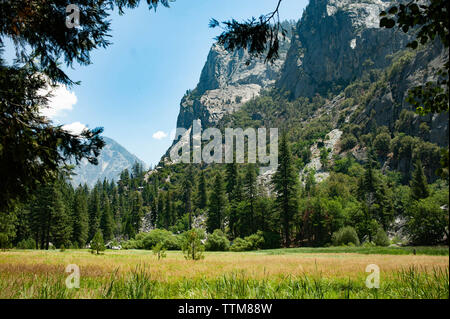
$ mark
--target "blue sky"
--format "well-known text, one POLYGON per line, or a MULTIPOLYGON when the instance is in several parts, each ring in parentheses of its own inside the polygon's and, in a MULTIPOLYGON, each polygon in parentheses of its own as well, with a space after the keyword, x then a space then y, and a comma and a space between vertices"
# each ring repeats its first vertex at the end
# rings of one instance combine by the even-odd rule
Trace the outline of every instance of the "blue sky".
MULTIPOLYGON (((119 16, 116 11, 111 17, 112 23, 112 45, 107 48, 94 51, 92 55, 92 64, 88 66, 75 66, 67 72, 73 81, 81 81, 81 85, 71 88, 69 92, 61 92, 62 109, 51 115, 55 122, 62 124, 78 122, 93 128, 99 126, 104 127, 104 135, 111 137, 148 164, 156 164, 170 145, 170 132, 175 129, 180 101, 187 89, 193 89, 197 83, 211 45, 221 30, 208 28, 209 18, 215 18, 221 21, 232 18, 243 19, 271 12, 276 6, 276 0, 176 0, 169 9, 160 6, 156 12, 148 10, 143 0, 139 9, 125 11, 125 15, 119 16)), ((283 0, 279 14, 281 18, 299 20, 308 0, 283 0)))

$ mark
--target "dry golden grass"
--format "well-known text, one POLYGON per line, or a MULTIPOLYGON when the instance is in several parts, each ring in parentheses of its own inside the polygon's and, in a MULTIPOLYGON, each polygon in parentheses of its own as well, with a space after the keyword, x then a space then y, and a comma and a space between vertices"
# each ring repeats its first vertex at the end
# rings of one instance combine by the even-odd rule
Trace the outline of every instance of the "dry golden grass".
POLYGON ((389 276, 391 272, 414 266, 424 270, 430 270, 436 268, 444 269, 449 267, 449 256, 380 255, 370 255, 346 253, 336 253, 269 255, 248 252, 244 253, 223 252, 219 253, 205 253, 205 259, 198 261, 185 260, 181 252, 168 252, 166 259, 159 260, 149 251, 109 251, 102 255, 92 255, 86 250, 68 250, 64 252, 54 251, 9 251, 0 253, 0 275, 16 276, 20 274, 28 274, 39 275, 64 273, 66 265, 75 264, 79 266, 83 277, 105 277, 110 275, 117 269, 118 273, 124 273, 129 272, 138 266, 145 264, 152 277, 164 281, 170 281, 185 278, 214 278, 226 273, 237 272, 245 272, 249 277, 257 279, 268 277, 282 277, 288 275, 312 275, 319 274, 323 277, 338 277, 355 278, 365 274, 366 265, 375 264, 379 266, 382 274, 389 276))
POLYGON ((185 260, 181 252, 167 252, 167 258, 158 261, 152 252, 132 250, 122 251, 108 251, 102 255, 92 255, 86 250, 68 250, 64 252, 54 251, 15 251, 0 252, 0 298, 165 298, 424 298, 428 299, 448 298, 448 277, 449 261, 448 256, 429 256, 340 253, 309 253, 276 251, 277 255, 266 252, 235 252, 205 253, 205 259, 198 261, 185 260), (373 263, 380 267, 381 288, 376 291, 369 289, 365 286, 366 266, 373 263), (68 264, 75 264, 80 267, 81 277, 81 285, 79 289, 69 289, 64 285, 68 275, 65 270, 68 264))

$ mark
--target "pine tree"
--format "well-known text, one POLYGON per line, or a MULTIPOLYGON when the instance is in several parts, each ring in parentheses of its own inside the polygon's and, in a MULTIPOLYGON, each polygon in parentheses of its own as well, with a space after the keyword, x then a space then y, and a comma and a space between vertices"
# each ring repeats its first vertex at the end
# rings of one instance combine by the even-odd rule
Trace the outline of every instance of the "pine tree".
POLYGON ((50 233, 51 221, 52 217, 53 185, 49 184, 50 185, 40 186, 35 193, 35 198, 32 202, 31 210, 30 215, 30 228, 37 245, 41 249, 48 249, 50 240, 50 233))
POLYGON ((157 228, 164 228, 165 219, 166 219, 164 203, 164 196, 162 191, 161 190, 158 194, 157 201, 157 219, 156 224, 157 228))
POLYGON ((72 230, 71 226, 70 219, 65 203, 64 203, 62 194, 59 188, 61 187, 59 182, 54 185, 52 192, 51 222, 50 229, 50 238, 53 244, 58 248, 68 245, 71 235, 72 230))
POLYGON ((205 248, 202 242, 205 238, 204 230, 195 228, 188 231, 183 234, 184 238, 182 246, 183 254, 184 252, 186 260, 199 260, 204 258, 203 252, 205 248))
POLYGON ((304 189, 308 197, 314 196, 315 195, 316 183, 315 176, 315 172, 314 170, 310 170, 307 174, 305 184, 305 189, 304 189))
POLYGON ((370 241, 375 234, 380 224, 386 229, 388 225, 392 220, 393 216, 393 211, 392 202, 389 196, 387 186, 382 177, 377 175, 376 171, 373 167, 377 164, 375 154, 372 150, 369 153, 368 159, 365 166, 365 172, 358 182, 358 188, 357 192, 359 200, 363 203, 364 220, 360 222, 363 226, 364 231, 358 235, 362 236, 367 235, 370 241))
POLYGON ((154 228, 157 224, 158 218, 157 197, 157 196, 154 191, 152 191, 152 195, 150 201, 150 213, 151 211, 150 220, 151 224, 154 228))
POLYGON ((207 221, 207 229, 209 233, 212 233, 215 229, 219 229, 223 230, 223 224, 225 212, 226 198, 225 190, 221 173, 219 171, 216 175, 213 186, 213 189, 210 198, 209 209, 207 221))
POLYGON ((121 213, 120 200, 120 196, 118 191, 118 187, 114 185, 112 189, 112 203, 111 205, 112 213, 114 221, 114 236, 117 237, 120 235, 121 231, 121 213))
POLYGON ((236 183, 232 193, 229 197, 229 227, 232 237, 235 238, 244 234, 239 233, 238 229, 239 211, 239 206, 243 199, 243 188, 242 179, 238 171, 236 178, 236 183))
POLYGON ((412 175, 411 186, 411 195, 414 200, 418 200, 426 198, 429 196, 429 191, 428 186, 427 179, 425 175, 421 160, 417 160, 415 164, 415 168, 412 175))
POLYGON ((242 224, 246 225, 243 228, 249 233, 247 234, 252 234, 256 232, 255 223, 255 214, 257 195, 257 187, 256 172, 256 168, 254 164, 248 164, 243 184, 244 195, 244 199, 247 203, 247 208, 245 212, 245 216, 242 216, 244 220, 242 224))
POLYGON ((143 204, 143 200, 140 192, 135 190, 132 194, 131 199, 131 212, 130 214, 132 226, 135 233, 137 233, 141 230, 142 219, 144 215, 143 204))
POLYGON ((164 225, 166 229, 170 229, 168 228, 175 222, 173 214, 172 197, 170 190, 166 192, 165 199, 165 205, 164 210, 165 208, 165 214, 164 225))
POLYGON ((130 186, 130 177, 128 169, 124 169, 120 175, 119 184, 118 182, 119 188, 119 193, 122 194, 129 190, 130 186))
POLYGON ((293 217, 298 212, 298 205, 297 196, 298 191, 297 187, 298 183, 298 176, 294 169, 292 158, 287 138, 287 134, 283 131, 279 147, 279 164, 276 173, 275 173, 272 181, 276 195, 276 205, 281 220, 284 240, 284 246, 289 247, 291 242, 290 235, 291 237, 290 230, 293 217))
POLYGON ((77 244, 80 248, 85 246, 87 242, 88 238, 89 224, 89 217, 87 201, 87 197, 85 192, 83 188, 79 186, 76 191, 74 201, 73 221, 73 225, 72 242, 77 244))
POLYGON ((99 191, 99 185, 97 184, 94 188, 90 196, 89 203, 89 233, 88 239, 92 239, 99 229, 100 225, 101 215, 101 203, 99 191))
POLYGON ((183 195, 184 209, 184 213, 189 215, 189 229, 193 228, 192 227, 192 193, 194 177, 193 176, 192 165, 188 165, 185 177, 182 183, 183 195))
POLYGON ((206 187, 206 182, 205 175, 203 170, 201 170, 199 182, 198 187, 198 194, 197 207, 200 209, 205 209, 207 205, 208 201, 208 199, 206 187))
POLYGON ((229 200, 232 195, 237 183, 238 173, 238 168, 237 164, 234 160, 233 163, 230 163, 226 164, 226 192, 228 196, 229 200))
POLYGON ((101 217, 100 226, 105 241, 107 241, 113 238, 114 225, 113 216, 111 211, 111 207, 110 203, 109 198, 106 192, 104 192, 102 198, 102 213, 101 217))
POLYGON ((100 252, 105 250, 106 248, 104 243, 103 236, 100 229, 95 234, 90 244, 92 253, 96 252, 96 254, 100 254, 100 252))

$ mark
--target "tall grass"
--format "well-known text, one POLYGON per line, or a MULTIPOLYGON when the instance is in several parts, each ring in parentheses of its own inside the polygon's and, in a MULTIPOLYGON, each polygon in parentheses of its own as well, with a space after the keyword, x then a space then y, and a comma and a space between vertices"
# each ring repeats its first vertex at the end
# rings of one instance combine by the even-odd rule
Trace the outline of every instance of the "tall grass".
POLYGON ((244 271, 238 271, 224 274, 216 278, 210 278, 200 277, 195 279, 185 278, 169 281, 154 278, 150 271, 148 265, 142 264, 135 267, 132 271, 124 273, 114 272, 108 277, 90 278, 82 280, 80 289, 67 289, 64 283, 65 277, 60 275, 28 276, 24 275, 12 280, 4 276, 0 276, 0 298, 26 298, 49 299, 80 298, 125 299, 194 298, 231 299, 235 298, 280 299, 308 299, 391 298, 401 299, 410 298, 433 299, 449 298, 449 269, 435 268, 430 270, 413 267, 402 269, 381 277, 380 289, 370 289, 365 286, 365 277, 353 278, 326 278, 319 273, 313 274, 304 274, 300 276, 284 275, 274 277, 268 275, 263 278, 253 278, 244 271))
POLYGON ((419 255, 442 256, 449 256, 449 246, 421 247, 414 247, 410 246, 400 247, 383 247, 343 246, 341 247, 320 247, 316 248, 310 247, 294 248, 262 250, 256 252, 261 254, 276 255, 306 253, 345 253, 368 254, 395 255, 419 255))

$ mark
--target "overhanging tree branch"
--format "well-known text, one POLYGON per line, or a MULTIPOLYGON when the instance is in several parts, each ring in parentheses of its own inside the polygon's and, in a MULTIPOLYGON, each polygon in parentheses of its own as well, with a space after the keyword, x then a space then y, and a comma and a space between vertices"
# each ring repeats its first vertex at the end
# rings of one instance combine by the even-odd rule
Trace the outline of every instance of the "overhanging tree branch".
POLYGON ((220 23, 215 19, 211 19, 209 25, 211 28, 220 27, 223 31, 216 39, 218 43, 224 46, 228 50, 232 51, 238 49, 246 49, 251 57, 261 57, 265 54, 265 62, 269 62, 273 63, 279 56, 279 52, 280 38, 285 39, 287 31, 282 27, 279 16, 279 11, 282 0, 278 0, 277 6, 274 11, 266 15, 262 15, 258 18, 253 17, 243 22, 239 22, 233 19, 220 23))

